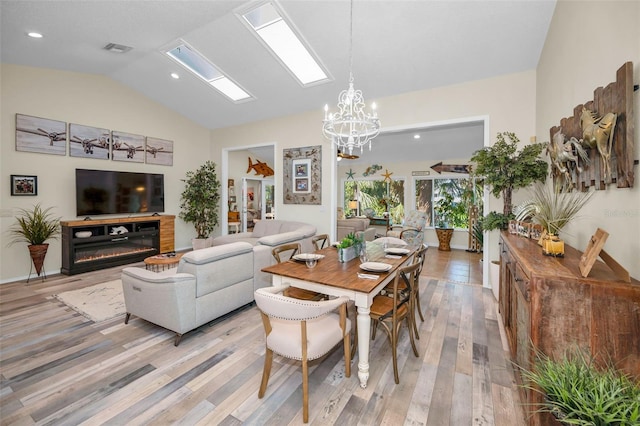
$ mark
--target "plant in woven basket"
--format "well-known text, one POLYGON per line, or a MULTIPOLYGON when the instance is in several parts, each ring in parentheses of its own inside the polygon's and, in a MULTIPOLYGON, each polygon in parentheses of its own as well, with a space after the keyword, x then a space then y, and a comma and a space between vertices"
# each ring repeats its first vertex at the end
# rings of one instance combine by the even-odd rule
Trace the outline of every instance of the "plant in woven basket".
POLYGON ((60 219, 53 216, 51 212, 51 207, 43 209, 40 204, 36 204, 32 209, 19 209, 20 214, 16 218, 16 223, 8 230, 12 238, 9 245, 24 242, 29 243, 29 248, 33 263, 39 277, 40 276, 48 246, 47 240, 52 239, 56 239, 60 233, 60 219))

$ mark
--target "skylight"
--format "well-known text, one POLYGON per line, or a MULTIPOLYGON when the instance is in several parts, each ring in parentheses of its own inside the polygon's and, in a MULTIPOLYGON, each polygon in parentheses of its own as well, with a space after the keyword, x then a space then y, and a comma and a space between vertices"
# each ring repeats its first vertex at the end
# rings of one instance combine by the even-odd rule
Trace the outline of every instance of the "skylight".
POLYGON ((209 60, 196 50, 185 43, 182 43, 177 46, 165 52, 170 57, 195 74, 217 90, 234 101, 249 100, 252 96, 218 70, 209 60))
POLYGON ((294 75, 303 85, 309 84, 328 79, 327 75, 313 56, 293 30, 271 3, 267 3, 242 15, 245 20, 261 39, 272 51, 276 56, 294 75))

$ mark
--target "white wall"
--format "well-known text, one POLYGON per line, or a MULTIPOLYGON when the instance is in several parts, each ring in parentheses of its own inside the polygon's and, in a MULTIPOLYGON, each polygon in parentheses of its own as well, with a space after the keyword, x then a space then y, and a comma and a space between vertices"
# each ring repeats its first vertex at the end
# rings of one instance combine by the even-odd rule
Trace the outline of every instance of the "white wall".
MULTIPOLYGON (((575 2, 562 0, 558 2, 537 70, 536 117, 536 133, 540 140, 549 140, 549 129, 559 124, 561 118, 571 116, 574 107, 593 99, 593 90, 616 80, 616 72, 627 60, 634 63, 634 84, 640 83, 640 1, 575 2)), ((638 167, 634 166, 635 184, 633 189, 619 189, 613 184, 605 190, 596 191, 591 201, 581 212, 581 216, 566 228, 560 235, 572 246, 583 251, 598 227, 608 232, 609 236, 604 248, 636 278, 640 278, 640 187, 638 167)), ((633 97, 635 134, 634 139, 634 160, 640 158, 640 92, 634 92, 633 97)))
MULTIPOLYGON (((26 278, 29 272, 30 260, 25 243, 7 246, 9 238, 6 231, 13 224, 17 208, 28 208, 37 203, 54 207, 53 212, 64 220, 75 220, 75 168, 89 168, 157 173, 165 174, 165 213, 178 215, 180 195, 184 185, 182 181, 187 170, 194 170, 211 156, 210 131, 202 127, 110 79, 100 76, 2 64, 0 78, 1 107, 0 116, 0 178, 3 182, 0 186, 0 283, 26 278), (95 159, 15 151, 15 117, 16 113, 166 139, 174 141, 173 167, 95 159), (38 175, 38 195, 34 197, 26 196, 9 196, 9 178, 11 174, 38 175)), ((44 267, 48 274, 59 272, 61 267, 61 240, 51 240, 44 267)), ((176 219, 176 244, 178 248, 191 246, 190 240, 196 234, 191 225, 176 219)))

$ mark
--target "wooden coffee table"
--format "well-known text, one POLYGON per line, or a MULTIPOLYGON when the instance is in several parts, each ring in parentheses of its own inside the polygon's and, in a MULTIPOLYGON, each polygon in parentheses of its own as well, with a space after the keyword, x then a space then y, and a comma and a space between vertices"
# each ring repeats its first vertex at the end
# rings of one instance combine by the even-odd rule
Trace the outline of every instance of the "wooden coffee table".
POLYGON ((183 253, 176 253, 175 256, 170 256, 166 254, 162 254, 148 257, 144 259, 146 269, 156 272, 162 271, 169 268, 176 267, 183 253))

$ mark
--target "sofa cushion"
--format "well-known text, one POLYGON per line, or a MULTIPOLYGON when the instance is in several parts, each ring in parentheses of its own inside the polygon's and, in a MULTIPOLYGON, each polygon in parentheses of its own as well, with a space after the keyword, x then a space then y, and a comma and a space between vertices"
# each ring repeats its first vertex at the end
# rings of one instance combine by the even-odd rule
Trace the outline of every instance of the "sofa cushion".
POLYGON ((263 245, 274 247, 278 245, 285 244, 291 242, 298 241, 304 238, 304 236, 302 233, 295 231, 297 232, 288 232, 280 233, 273 235, 265 236, 259 239, 257 243, 263 245))
POLYGON ((277 233, 281 232, 281 228, 282 222, 275 220, 261 220, 255 223, 252 236, 256 238, 260 238, 265 236, 277 234, 277 233))
POLYGON ((243 253, 251 252, 253 247, 250 243, 244 242, 235 242, 221 246, 216 246, 198 250, 196 250, 186 253, 181 259, 178 270, 179 272, 183 263, 187 263, 199 265, 234 256, 243 253))

